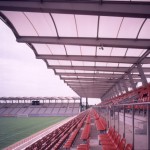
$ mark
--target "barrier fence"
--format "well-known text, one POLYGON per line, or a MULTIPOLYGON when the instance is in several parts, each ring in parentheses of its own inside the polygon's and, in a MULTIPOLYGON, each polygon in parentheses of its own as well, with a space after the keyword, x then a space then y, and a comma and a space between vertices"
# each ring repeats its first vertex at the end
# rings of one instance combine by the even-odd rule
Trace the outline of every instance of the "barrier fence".
POLYGON ((150 102, 144 102, 140 103, 133 103, 121 104, 105 106, 95 106, 95 109, 104 117, 105 117, 108 124, 108 128, 112 126, 113 127, 125 138, 129 140, 130 143, 131 141, 133 145, 133 149, 137 149, 150 150, 150 107, 150 102))

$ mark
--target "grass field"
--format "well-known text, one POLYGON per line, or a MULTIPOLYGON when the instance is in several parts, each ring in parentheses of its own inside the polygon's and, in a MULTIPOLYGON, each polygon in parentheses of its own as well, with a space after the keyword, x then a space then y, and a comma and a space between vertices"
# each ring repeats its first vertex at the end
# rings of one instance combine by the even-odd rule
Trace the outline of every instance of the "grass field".
POLYGON ((30 118, 0 118, 0 149, 1 149, 10 145, 22 139, 31 135, 36 132, 41 130, 64 119, 67 117, 32 117, 30 118))

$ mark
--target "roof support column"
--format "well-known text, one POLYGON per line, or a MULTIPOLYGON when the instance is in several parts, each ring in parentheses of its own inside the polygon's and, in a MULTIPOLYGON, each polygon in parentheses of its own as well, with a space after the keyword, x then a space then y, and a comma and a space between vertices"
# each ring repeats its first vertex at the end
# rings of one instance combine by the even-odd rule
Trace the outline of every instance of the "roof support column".
POLYGON ((112 98, 116 97, 115 96, 115 93, 112 88, 111 92, 112 90, 112 98))
POLYGON ((119 93, 117 89, 115 85, 114 88, 113 88, 115 93, 115 97, 116 97, 120 94, 119 93))
POLYGON ((136 88, 136 84, 135 84, 132 76, 130 72, 128 75, 132 89, 135 90, 136 88))
POLYGON ((117 93, 118 97, 120 94, 120 89, 118 88, 118 84, 115 85, 115 86, 117 93))
POLYGON ((110 98, 113 98, 114 94, 112 90, 110 90, 110 98))
POLYGON ((113 97, 116 97, 116 92, 113 86, 112 90, 113 94, 113 97))
POLYGON ((82 97, 80 97, 80 112, 82 112, 82 97))
POLYGON ((86 109, 88 109, 88 98, 86 96, 86 109))
POLYGON ((111 98, 111 94, 110 89, 107 94, 108 98, 110 99, 111 98))
POLYGON ((137 64, 137 68, 139 72, 141 79, 143 85, 147 85, 147 80, 142 67, 141 64, 137 64))
POLYGON ((122 81, 124 89, 126 93, 128 92, 128 88, 124 79, 122 81))
POLYGON ((118 88, 121 94, 123 94, 123 91, 120 83, 116 84, 118 85, 118 88))

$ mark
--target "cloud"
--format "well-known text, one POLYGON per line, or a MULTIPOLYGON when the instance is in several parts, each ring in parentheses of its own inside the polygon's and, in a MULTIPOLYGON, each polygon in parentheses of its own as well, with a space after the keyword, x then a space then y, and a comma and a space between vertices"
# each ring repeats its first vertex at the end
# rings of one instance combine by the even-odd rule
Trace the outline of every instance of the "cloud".
POLYGON ((0 69, 1 67, 0 74, 0 96, 76 96, 78 95, 74 92, 65 84, 63 82, 58 76, 54 75, 54 74, 53 70, 48 70, 45 63, 41 60, 39 60, 35 59, 35 56, 32 50, 25 44, 21 43, 17 43, 14 36, 12 32, 5 24, 0 21, 0 39, 2 44, 0 46, 0 69))

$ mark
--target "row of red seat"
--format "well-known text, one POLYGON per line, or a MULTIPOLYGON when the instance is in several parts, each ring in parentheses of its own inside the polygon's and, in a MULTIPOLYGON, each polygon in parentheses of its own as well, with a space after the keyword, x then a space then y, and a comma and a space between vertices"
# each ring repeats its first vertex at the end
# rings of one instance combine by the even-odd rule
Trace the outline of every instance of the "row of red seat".
MULTIPOLYGON (((117 104, 124 101, 127 101, 132 103, 137 102, 141 103, 142 102, 150 102, 150 84, 145 85, 147 86, 143 86, 136 89, 128 92, 117 97, 110 99, 106 100, 99 104, 99 105, 103 106, 106 105, 117 104)), ((135 105, 134 108, 138 110, 145 110, 147 109, 146 105, 135 105)), ((130 106, 125 107, 128 109, 132 109, 132 106, 128 105, 130 106)))
POLYGON ((90 113, 87 117, 85 122, 87 123, 85 124, 90 124, 91 122, 91 118, 90 113))
POLYGON ((89 143, 89 139, 88 142, 85 144, 81 144, 77 146, 77 150, 89 150, 90 148, 89 143))
POLYGON ((92 113, 95 119, 95 124, 98 131, 105 131, 107 127, 107 125, 106 121, 103 117, 99 116, 99 115, 93 108, 92 113))
POLYGON ((106 125, 107 127, 106 122, 103 118, 97 118, 99 119, 95 120, 95 124, 98 131, 105 131, 106 129, 106 125))
POLYGON ((102 150, 132 150, 133 148, 134 147, 130 144, 127 144, 126 146, 126 139, 124 138, 121 139, 121 135, 119 134, 117 134, 119 133, 115 131, 114 128, 110 127, 109 131, 107 132, 109 133, 103 134, 98 135, 99 144, 103 145, 102 146, 102 150))
POLYGON ((78 145, 77 150, 88 150, 90 149, 90 145, 89 142, 90 144, 89 140, 90 142, 89 136, 90 138, 90 131, 89 127, 90 129, 91 116, 92 114, 92 116, 95 120, 95 124, 98 131, 102 131, 106 130, 107 125, 105 120, 103 119, 105 118, 100 117, 98 113, 93 109, 92 109, 86 120, 86 123, 83 130, 81 135, 81 139, 86 141, 86 143, 78 145))
POLYGON ((84 122, 85 118, 83 118, 79 124, 78 124, 76 129, 74 130, 65 143, 63 147, 63 148, 68 149, 70 149, 78 133, 84 122))
POLYGON ((41 139, 34 143, 30 146, 25 149, 28 150, 40 150, 38 149, 43 150, 49 150, 53 148, 53 150, 59 149, 69 136, 77 127, 83 120, 87 115, 87 112, 83 112, 85 113, 82 113, 75 118, 68 122, 52 132, 41 139))
POLYGON ((85 123, 84 128, 81 134, 81 135, 80 139, 83 140, 87 141, 89 139, 90 133, 90 126, 91 128, 90 122, 91 118, 90 120, 90 113, 87 117, 87 118, 85 122, 86 124, 85 123))
POLYGON ((77 150, 89 150, 89 142, 90 132, 91 124, 90 126, 91 120, 91 115, 89 114, 91 114, 90 112, 86 119, 83 131, 82 131, 80 139, 84 141, 84 143, 80 144, 77 146, 77 150))

